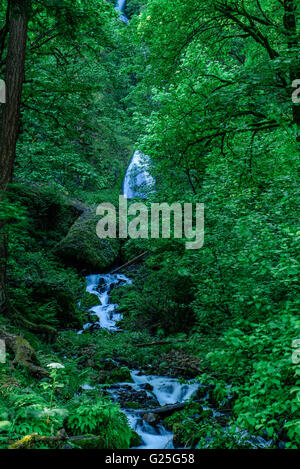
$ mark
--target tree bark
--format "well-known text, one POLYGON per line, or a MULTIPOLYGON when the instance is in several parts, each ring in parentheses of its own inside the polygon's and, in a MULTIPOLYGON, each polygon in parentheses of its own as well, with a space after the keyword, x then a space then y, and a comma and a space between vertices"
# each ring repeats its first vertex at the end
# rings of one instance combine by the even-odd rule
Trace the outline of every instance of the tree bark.
MULTIPOLYGON (((25 58, 26 51, 27 31, 30 0, 10 0, 9 21, 9 34, 7 48, 5 80, 6 86, 6 103, 2 105, 0 120, 0 203, 3 196, 3 192, 7 189, 8 184, 12 181, 16 150, 16 146, 19 130, 20 111, 22 90, 24 78, 25 58)), ((7 306, 6 283, 7 238, 5 231, 6 227, 5 222, 0 222, 0 312, 5 312, 7 306)))
MULTIPOLYGON (((284 19, 283 19, 285 31, 287 36, 287 43, 289 51, 292 58, 298 51, 297 29, 296 16, 296 6, 294 0, 284 0, 283 4, 284 8, 284 19)), ((297 125, 298 133, 297 140, 300 141, 300 105, 293 103, 293 123, 297 125)), ((291 83, 295 80, 300 78, 300 71, 299 60, 295 61, 291 66, 290 71, 290 79, 291 83)))

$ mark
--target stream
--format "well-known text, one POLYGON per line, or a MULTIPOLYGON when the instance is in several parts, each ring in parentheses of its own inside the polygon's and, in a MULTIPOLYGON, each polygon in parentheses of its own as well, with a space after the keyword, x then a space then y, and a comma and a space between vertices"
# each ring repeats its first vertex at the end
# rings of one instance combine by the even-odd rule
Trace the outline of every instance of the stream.
MULTIPOLYGON (((134 394, 139 397, 139 401, 143 403, 146 395, 157 407, 172 404, 181 403, 189 399, 194 395, 201 385, 196 383, 180 383, 177 379, 164 376, 145 375, 138 370, 131 370, 132 382, 119 383, 111 385, 107 390, 112 399, 117 402, 125 401, 122 397, 134 394)), ((122 332, 117 323, 122 319, 122 314, 118 313, 118 305, 110 302, 110 293, 112 289, 133 282, 126 275, 107 273, 86 276, 86 291, 97 296, 101 303, 89 309, 90 316, 93 316, 93 322, 85 324, 79 334, 96 325, 101 328, 122 332)), ((140 435, 142 443, 137 449, 174 449, 173 440, 173 433, 166 429, 158 419, 152 422, 136 409, 128 409, 123 405, 122 410, 125 414, 132 429, 140 435)), ((127 199, 140 198, 147 198, 146 193, 152 192, 155 181, 148 170, 149 164, 149 158, 137 149, 133 154, 125 175, 123 183, 123 194, 127 199)), ((129 21, 124 12, 127 0, 118 0, 115 8, 120 12, 120 19, 128 25, 129 21)), ((262 437, 253 437, 249 436, 249 442, 255 447, 265 447, 269 444, 262 437)), ((219 415, 212 408, 213 415, 219 415)), ((149 408, 149 414, 154 415, 149 408)), ((89 389, 88 384, 84 388, 89 389)))
MULTIPOLYGON (((133 382, 114 384, 108 388, 108 392, 114 401, 118 402, 122 394, 129 394, 133 392, 142 397, 146 393, 149 398, 153 397, 158 406, 179 403, 189 399, 197 390, 200 385, 194 384, 180 384, 175 378, 139 374, 141 373, 137 370, 131 370, 131 377, 133 382)), ((96 322, 85 324, 81 333, 85 330, 96 324, 103 328, 113 331, 120 331, 117 324, 122 319, 122 315, 117 312, 118 305, 110 302, 110 290, 119 286, 132 283, 131 279, 122 274, 99 274, 86 277, 87 292, 94 294, 98 297, 100 304, 89 309, 90 315, 95 316, 96 322)), ((140 436, 143 443, 138 449, 153 449, 174 448, 173 443, 173 434, 169 431, 160 423, 151 424, 142 418, 136 410, 123 408, 122 410, 127 417, 130 425, 140 436)))

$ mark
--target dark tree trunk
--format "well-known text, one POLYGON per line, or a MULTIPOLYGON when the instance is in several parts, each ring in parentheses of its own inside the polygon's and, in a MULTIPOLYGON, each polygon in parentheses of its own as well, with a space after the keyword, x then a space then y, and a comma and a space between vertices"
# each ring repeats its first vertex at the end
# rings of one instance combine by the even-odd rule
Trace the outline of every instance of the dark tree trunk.
MULTIPOLYGON (((286 32, 287 38, 287 45, 292 57, 298 53, 298 46, 296 16, 296 6, 294 0, 284 0, 283 4, 284 8, 284 27, 286 32)), ((294 60, 292 65, 290 69, 290 77, 291 83, 295 80, 300 78, 300 68, 298 60, 294 60)), ((300 105, 296 104, 293 104, 293 122, 297 125, 298 129, 298 141, 300 137, 300 105)))
MULTIPOLYGON (((7 48, 5 80, 6 86, 6 103, 2 105, 2 110, 0 120, 0 200, 8 185, 12 180, 19 126, 21 98, 24 78, 24 74, 26 47, 29 6, 29 1, 25 0, 10 0, 9 23, 9 34, 7 48)), ((6 293, 6 273, 7 243, 5 231, 5 223, 0 224, 0 312, 6 309, 7 304, 6 293)))

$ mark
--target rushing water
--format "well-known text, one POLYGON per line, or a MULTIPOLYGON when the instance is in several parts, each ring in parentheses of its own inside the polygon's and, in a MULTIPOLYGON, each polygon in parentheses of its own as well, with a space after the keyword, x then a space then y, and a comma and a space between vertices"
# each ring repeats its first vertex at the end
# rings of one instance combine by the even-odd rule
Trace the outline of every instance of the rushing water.
MULTIPOLYGON (((189 399, 198 388, 197 384, 181 384, 174 378, 143 375, 134 369, 131 373, 133 383, 121 383, 112 386, 109 392, 112 398, 119 401, 120 393, 134 391, 143 395, 147 386, 147 394, 154 397, 158 406, 162 405, 179 403, 189 399)), ((121 274, 100 274, 91 275, 86 278, 88 292, 97 296, 100 304, 89 309, 90 314, 96 318, 96 323, 99 327, 114 331, 120 330, 117 324, 123 316, 117 312, 118 305, 110 303, 110 293, 112 288, 131 283, 129 278, 121 274)), ((123 195, 127 198, 145 198, 147 193, 153 189, 154 181, 148 169, 149 165, 149 158, 137 149, 132 156, 123 181, 123 195)), ((143 443, 140 449, 154 449, 173 448, 173 434, 164 428, 162 424, 151 425, 143 419, 137 410, 123 408, 123 411, 126 415, 131 426, 141 437, 143 443)), ((116 9, 122 13, 121 19, 127 24, 128 20, 124 12, 126 0, 117 0, 116 9)), ((83 330, 90 328, 95 322, 84 324, 83 330)))
MULTIPOLYGON (((199 386, 196 384, 181 384, 175 378, 143 375, 134 369, 131 373, 133 383, 121 383, 112 386, 109 392, 113 399, 119 401, 119 394, 124 391, 124 386, 127 392, 134 391, 138 393, 144 394, 146 388, 148 396, 154 396, 157 402, 157 406, 162 405, 180 403, 190 398, 199 386)), ((95 316, 96 320, 96 324, 102 328, 113 331, 120 330, 116 324, 122 319, 122 315, 117 312, 118 305, 110 302, 110 293, 113 288, 123 285, 133 283, 128 277, 122 274, 99 274, 86 277, 87 288, 86 291, 98 297, 100 304, 89 309, 90 314, 95 316)), ((139 449, 154 449, 173 448, 173 434, 165 429, 162 424, 151 425, 140 416, 138 411, 124 408, 123 411, 126 415, 131 426, 141 437, 143 444, 139 449)), ((95 322, 84 324, 83 330, 90 328, 95 322)))
POLYGON ((133 155, 127 170, 123 183, 123 193, 126 198, 129 199, 136 197, 141 198, 146 198, 148 193, 153 189, 154 184, 154 180, 149 171, 149 157, 148 157, 138 150, 133 153, 133 155))
MULTIPOLYGON (((132 383, 120 383, 110 386, 108 392, 115 401, 119 401, 123 393, 139 393, 142 397, 146 395, 155 399, 157 406, 180 403, 190 399, 200 386, 196 383, 181 383, 176 379, 168 377, 145 375, 136 370, 131 370, 132 383)), ((122 274, 98 274, 86 277, 87 286, 86 291, 96 296, 101 303, 89 309, 90 314, 96 322, 85 324, 81 333, 95 324, 99 327, 113 331, 120 331, 118 324, 123 315, 117 312, 118 305, 110 302, 110 293, 113 288, 132 283, 128 277, 122 274)), ((173 434, 160 423, 149 424, 143 417, 139 410, 123 408, 130 425, 140 436, 143 442, 139 449, 173 449, 173 434)), ((149 158, 137 149, 133 155, 127 170, 123 183, 123 195, 128 198, 145 198, 147 193, 153 190, 154 181, 149 171, 149 158)), ((265 448, 273 442, 267 441, 260 437, 253 437, 245 432, 239 432, 248 439, 249 444, 256 448, 265 448)), ((115 8, 120 12, 122 21, 129 23, 124 11, 127 0, 118 0, 115 8)), ((90 386, 86 385, 82 387, 89 390, 90 386)), ((150 408, 147 413, 152 413, 150 408)), ((213 411, 215 416, 218 412, 213 411)))
MULTIPOLYGON (((118 330, 116 323, 123 317, 115 311, 118 305, 114 304, 110 304, 109 300, 110 298, 109 293, 114 287, 131 283, 133 282, 123 274, 99 274, 97 275, 91 275, 86 278, 87 286, 86 291, 97 296, 100 302, 100 304, 90 308, 90 315, 98 317, 97 323, 101 328, 105 328, 111 330, 118 330)), ((84 330, 92 326, 92 323, 86 323, 83 328, 84 330)))
POLYGON ((116 4, 115 9, 121 13, 120 18, 124 23, 129 24, 129 21, 125 13, 126 0, 118 0, 116 4))

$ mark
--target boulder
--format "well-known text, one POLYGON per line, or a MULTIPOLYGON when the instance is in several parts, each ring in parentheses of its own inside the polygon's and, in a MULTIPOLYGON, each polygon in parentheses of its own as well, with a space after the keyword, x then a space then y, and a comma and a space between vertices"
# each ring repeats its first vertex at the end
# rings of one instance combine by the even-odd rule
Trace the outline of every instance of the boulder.
POLYGON ((96 233, 96 228, 99 218, 96 214, 94 209, 89 209, 84 212, 82 216, 78 218, 72 226, 67 234, 57 246, 55 252, 68 264, 78 268, 80 270, 84 270, 88 272, 104 272, 115 263, 119 255, 120 247, 120 243, 118 239, 100 239, 96 233))
POLYGON ((145 414, 142 417, 145 421, 151 425, 155 425, 159 421, 159 417, 158 414, 155 414, 150 412, 145 414))
POLYGON ((174 433, 173 440, 174 448, 184 446, 185 444, 186 433, 185 430, 185 425, 182 423, 175 423, 173 426, 173 435, 174 433))
POLYGON ((99 300, 98 296, 92 293, 85 291, 81 299, 80 303, 80 307, 84 310, 88 310, 91 308, 100 304, 100 300, 99 300))
POLYGON ((136 432, 132 430, 132 434, 130 442, 130 448, 137 447, 141 446, 143 442, 141 436, 136 432))

